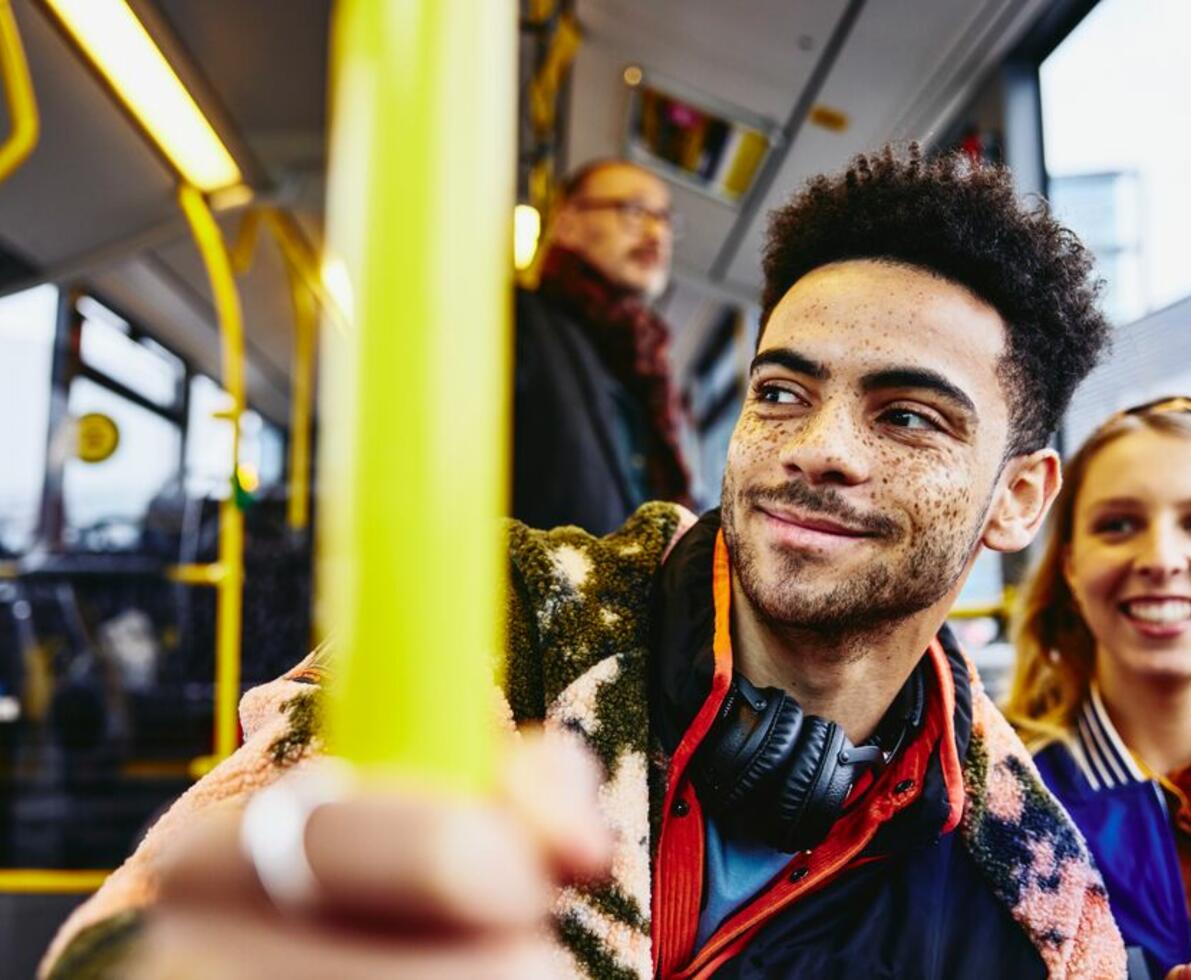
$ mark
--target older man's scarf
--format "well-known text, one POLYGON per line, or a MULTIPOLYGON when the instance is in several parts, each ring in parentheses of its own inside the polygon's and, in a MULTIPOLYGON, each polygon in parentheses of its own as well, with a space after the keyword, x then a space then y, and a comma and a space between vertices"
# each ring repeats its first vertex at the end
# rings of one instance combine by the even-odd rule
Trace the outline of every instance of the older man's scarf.
POLYGON ((664 320, 647 306, 638 293, 613 284, 589 262, 571 250, 554 245, 544 259, 540 280, 540 292, 573 314, 594 345, 603 363, 644 409, 649 428, 649 444, 647 448, 647 477, 652 494, 657 498, 689 504, 690 475, 682 456, 679 435, 680 405, 671 381, 667 353, 670 332, 664 320))

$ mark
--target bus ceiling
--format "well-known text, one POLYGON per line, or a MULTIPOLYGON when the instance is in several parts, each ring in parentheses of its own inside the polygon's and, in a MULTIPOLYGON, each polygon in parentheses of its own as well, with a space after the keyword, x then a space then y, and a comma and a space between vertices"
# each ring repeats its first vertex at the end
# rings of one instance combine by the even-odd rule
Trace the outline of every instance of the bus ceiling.
MULTIPOLYGON (((812 174, 838 167, 855 152, 887 140, 936 137, 1047 4, 1042 0, 1008 4, 1001 0, 882 2, 859 0, 752 0, 744 5, 705 0, 559 0, 521 6, 572 17, 578 45, 563 58, 548 149, 555 174, 588 158, 629 154, 667 175, 689 230, 677 246, 674 303, 685 308, 702 297, 753 303, 759 285, 757 255, 767 213, 788 190, 812 174), (699 165, 649 129, 651 112, 701 113, 713 134, 699 165)), ((12 292, 45 276, 92 288, 206 373, 218 374, 214 311, 208 283, 175 200, 176 175, 66 38, 43 0, 13 0, 42 118, 41 139, 31 158, 0 189, 0 271, 0 293, 12 292)), ((311 242, 321 242, 325 183, 327 46, 331 0, 128 0, 243 170, 259 201, 277 202, 291 212, 311 242)), ((246 329, 249 400, 274 418, 286 417, 294 333, 290 284, 278 250, 263 241, 240 284, 246 329)), ((532 18, 525 18, 521 33, 523 82, 532 78, 550 52, 532 18)), ((525 153, 528 106, 522 105, 520 188, 523 193, 542 148, 525 153)), ((226 238, 234 241, 240 214, 234 208, 219 216, 226 238)))

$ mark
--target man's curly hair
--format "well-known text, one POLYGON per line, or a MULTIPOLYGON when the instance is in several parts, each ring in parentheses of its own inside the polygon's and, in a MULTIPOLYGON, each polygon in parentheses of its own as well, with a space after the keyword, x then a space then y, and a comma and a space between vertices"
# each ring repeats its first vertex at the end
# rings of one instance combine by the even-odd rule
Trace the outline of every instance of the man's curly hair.
POLYGON ((812 270, 836 261, 867 258, 902 263, 925 269, 962 286, 996 309, 1006 324, 1007 347, 998 370, 1011 410, 1010 456, 1041 449, 1058 424, 1077 385, 1095 365, 1108 341, 1109 327, 1096 302, 1101 283, 1092 277, 1093 257, 1073 233, 1056 222, 1043 200, 1029 210, 1018 201, 1009 172, 1002 167, 975 164, 959 152, 925 160, 915 144, 904 155, 887 146, 875 156, 858 155, 842 175, 814 178, 788 205, 772 213, 764 256, 763 328, 775 306, 797 281, 812 270))

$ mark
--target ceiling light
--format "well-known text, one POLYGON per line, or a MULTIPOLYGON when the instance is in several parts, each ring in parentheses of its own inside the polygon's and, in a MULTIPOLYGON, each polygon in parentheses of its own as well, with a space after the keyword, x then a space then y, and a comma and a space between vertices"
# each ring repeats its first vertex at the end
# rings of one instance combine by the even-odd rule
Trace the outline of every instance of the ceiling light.
POLYGON ((347 265, 342 258, 328 254, 323 257, 320 269, 320 277, 324 286, 345 320, 350 324, 354 315, 354 291, 347 265))
POLYGON ((525 204, 518 204, 514 210, 514 265, 517 270, 523 270, 529 267, 535 256, 541 231, 541 215, 535 207, 525 204))
POLYGON ((185 180, 201 191, 209 192, 237 184, 241 179, 240 170, 202 111, 125 0, 43 0, 62 25, 185 180))

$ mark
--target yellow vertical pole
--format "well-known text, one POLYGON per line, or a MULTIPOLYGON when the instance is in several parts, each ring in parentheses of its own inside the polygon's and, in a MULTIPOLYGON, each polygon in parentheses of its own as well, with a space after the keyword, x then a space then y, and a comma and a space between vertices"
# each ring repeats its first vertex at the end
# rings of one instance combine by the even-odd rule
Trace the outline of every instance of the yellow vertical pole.
POLYGON ((317 334, 317 310, 314 298, 291 267, 289 274, 294 312, 294 347, 292 372, 289 450, 289 491, 287 507, 287 522, 290 529, 296 532, 305 530, 309 523, 309 488, 311 404, 315 345, 317 334))
MULTIPOLYGON (((226 757, 235 750, 237 742, 237 712, 240 683, 243 565, 243 514, 237 505, 234 491, 219 507, 219 574, 216 585, 215 759, 226 757)), ((239 458, 240 420, 245 409, 243 325, 239 301, 228 253, 220 231, 202 194, 193 187, 183 185, 178 192, 179 201, 206 269, 212 290, 220 329, 223 385, 233 402, 225 414, 232 427, 232 455, 233 478, 239 458)))
POLYGON ((328 217, 332 258, 344 262, 352 288, 352 329, 324 342, 320 456, 320 580, 329 626, 338 635, 339 657, 329 730, 336 750, 359 763, 393 765, 454 787, 479 788, 488 782, 491 765, 493 654, 499 647, 505 558, 498 528, 505 490, 515 106, 516 8, 509 0, 338 0, 334 30, 334 91, 328 217))

